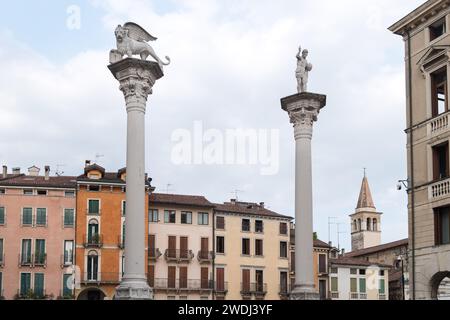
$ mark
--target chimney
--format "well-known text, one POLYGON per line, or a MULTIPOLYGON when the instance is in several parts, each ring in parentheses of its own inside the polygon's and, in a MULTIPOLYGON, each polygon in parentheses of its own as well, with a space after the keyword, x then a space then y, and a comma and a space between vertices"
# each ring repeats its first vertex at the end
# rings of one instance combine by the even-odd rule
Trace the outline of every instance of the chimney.
POLYGON ((345 254, 345 250, 346 249, 342 248, 341 253, 342 256, 346 255, 345 254))
POLYGON ((2 176, 3 178, 7 178, 7 166, 5 165, 3 165, 3 171, 2 176))
POLYGON ((20 175, 21 174, 21 170, 18 166, 17 168, 13 168, 12 171, 14 175, 20 175))
POLYGON ((47 182, 50 178, 49 176, 50 174, 50 166, 45 166, 45 179, 47 182))
POLYGON ((86 160, 85 163, 85 167, 87 167, 91 165, 91 160, 86 160))
POLYGON ((39 176, 40 169, 35 166, 28 168, 28 175, 31 176, 39 176))
POLYGON ((236 199, 232 199, 230 200, 232 204, 236 204, 236 199))
POLYGON ((265 202, 260 202, 260 206, 261 208, 265 208, 265 202))

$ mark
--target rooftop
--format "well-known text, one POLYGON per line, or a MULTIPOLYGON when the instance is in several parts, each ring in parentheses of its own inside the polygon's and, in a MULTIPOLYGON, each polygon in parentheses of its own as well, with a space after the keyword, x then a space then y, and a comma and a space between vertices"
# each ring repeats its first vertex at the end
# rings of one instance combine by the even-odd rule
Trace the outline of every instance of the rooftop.
POLYGON ((176 205, 187 206, 203 207, 208 208, 213 208, 215 205, 210 202, 203 196, 187 195, 165 194, 156 193, 152 193, 149 197, 149 203, 176 205))
POLYGON ((34 176, 22 174, 8 174, 6 178, 0 178, 0 186, 9 187, 26 187, 61 188, 76 188, 76 177, 72 176, 49 176, 47 180, 44 176, 34 176))
POLYGON ((263 203, 258 204, 256 203, 244 202, 240 202, 233 200, 230 202, 226 202, 223 204, 215 204, 215 210, 219 212, 228 213, 257 216, 281 218, 286 219, 293 220, 293 218, 289 216, 279 214, 266 208, 263 203))
POLYGON ((336 259, 330 259, 330 265, 333 266, 349 266, 362 267, 366 267, 375 266, 383 268, 391 268, 392 266, 387 265, 383 264, 370 262, 364 259, 351 258, 349 257, 343 256, 345 257, 340 257, 336 259))
POLYGON ((396 241, 377 246, 363 249, 350 252, 345 254, 344 256, 350 258, 355 257, 359 257, 383 251, 390 250, 390 249, 402 246, 408 246, 408 239, 404 239, 396 241))

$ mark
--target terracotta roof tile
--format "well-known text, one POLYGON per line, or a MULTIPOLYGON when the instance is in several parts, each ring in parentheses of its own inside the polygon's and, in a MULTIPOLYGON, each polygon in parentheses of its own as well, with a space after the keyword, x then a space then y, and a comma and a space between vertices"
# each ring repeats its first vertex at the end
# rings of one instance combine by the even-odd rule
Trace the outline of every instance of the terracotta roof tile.
POLYGON ((159 204, 180 205, 191 206, 202 207, 213 208, 215 205, 210 202, 203 196, 186 195, 164 194, 156 193, 152 193, 149 197, 149 202, 150 206, 153 203, 159 204))
POLYGON ((354 251, 353 252, 349 252, 344 255, 346 257, 358 257, 374 253, 391 249, 397 247, 403 246, 407 246, 408 244, 408 239, 403 239, 393 242, 392 242, 377 246, 363 249, 354 251))
POLYGON ((46 181, 44 176, 28 176, 24 174, 20 175, 10 175, 5 179, 0 179, 0 186, 11 187, 36 187, 72 188, 76 188, 76 177, 72 176, 52 176, 46 181))
POLYGON ((330 259, 330 263, 332 267, 334 265, 355 266, 363 266, 367 267, 372 266, 376 266, 386 268, 392 268, 392 266, 384 264, 370 262, 364 259, 350 258, 343 256, 345 257, 340 257, 337 259, 330 259))
POLYGON ((215 204, 215 210, 219 212, 229 213, 233 213, 251 215, 261 216, 274 217, 289 219, 294 219, 291 217, 279 214, 264 207, 255 203, 242 203, 236 202, 238 203, 233 203, 215 204))

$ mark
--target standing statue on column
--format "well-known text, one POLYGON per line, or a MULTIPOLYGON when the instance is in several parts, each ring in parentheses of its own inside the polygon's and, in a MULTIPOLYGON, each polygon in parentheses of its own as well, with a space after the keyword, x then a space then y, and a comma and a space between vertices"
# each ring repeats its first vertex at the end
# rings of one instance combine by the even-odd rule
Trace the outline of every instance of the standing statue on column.
POLYGON ((307 92, 308 76, 309 72, 312 70, 313 66, 307 61, 308 53, 309 53, 307 49, 303 50, 303 53, 301 48, 300 46, 297 56, 297 64, 296 75, 298 86, 298 93, 307 92))

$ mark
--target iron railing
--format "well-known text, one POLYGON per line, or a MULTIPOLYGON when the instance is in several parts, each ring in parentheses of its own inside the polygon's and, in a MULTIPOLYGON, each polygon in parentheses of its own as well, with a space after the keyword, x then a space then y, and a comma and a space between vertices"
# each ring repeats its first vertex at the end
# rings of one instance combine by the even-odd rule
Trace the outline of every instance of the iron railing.
POLYGON ((192 250, 188 250, 170 249, 166 249, 164 255, 167 261, 190 262, 194 257, 192 250))
POLYGON ((212 262, 214 258, 214 252, 212 251, 204 251, 200 250, 197 255, 197 258, 200 263, 205 263, 212 262))
POLYGON ((158 260, 161 256, 162 254, 159 249, 160 248, 148 248, 148 259, 154 261, 158 260))
POLYGON ((19 254, 19 266, 22 267, 32 267, 33 265, 33 254, 19 254))
POLYGON ((213 281, 209 280, 202 280, 180 279, 174 279, 168 278, 170 279, 154 279, 153 284, 153 288, 156 290, 166 290, 189 291, 210 291, 214 290, 214 285, 213 281))
POLYGON ((265 295, 267 292, 267 284, 265 283, 241 283, 241 294, 244 295, 249 295, 253 294, 258 295, 265 295))
POLYGON ((37 267, 45 267, 47 264, 47 254, 45 253, 36 253, 35 255, 34 253, 33 265, 37 267))
POLYGON ((103 235, 101 234, 94 234, 92 235, 84 235, 85 242, 83 244, 85 248, 93 247, 96 248, 101 248, 103 245, 103 235))

